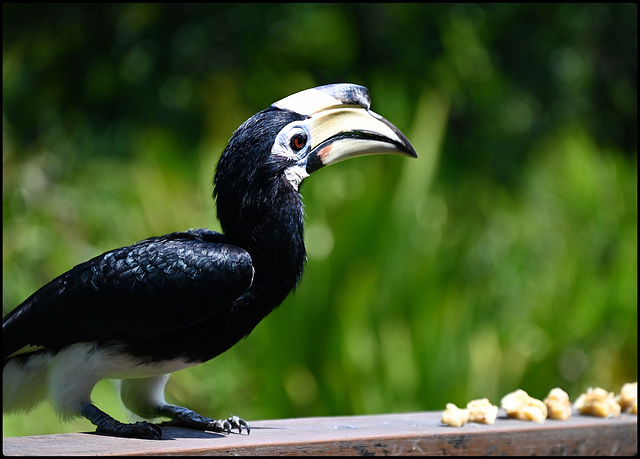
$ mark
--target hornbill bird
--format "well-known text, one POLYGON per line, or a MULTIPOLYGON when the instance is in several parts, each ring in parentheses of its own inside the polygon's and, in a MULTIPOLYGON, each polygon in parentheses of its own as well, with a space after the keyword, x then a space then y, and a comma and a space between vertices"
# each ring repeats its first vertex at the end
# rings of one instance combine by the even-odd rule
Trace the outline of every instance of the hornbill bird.
POLYGON ((257 324, 285 299, 301 278, 306 255, 303 239, 303 207, 299 191, 300 183, 314 171, 347 158, 368 154, 393 153, 418 157, 408 139, 387 120, 370 110, 370 100, 367 88, 352 84, 332 84, 309 89, 286 97, 248 119, 233 134, 217 164, 213 193, 223 234, 204 229, 195 229, 149 238, 133 245, 109 251, 78 265, 40 288, 3 319, 3 411, 12 412, 31 409, 49 395, 53 406, 63 419, 83 415, 103 434, 160 440, 162 429, 152 422, 121 423, 99 409, 90 399, 93 386, 102 379, 121 379, 120 396, 127 409, 144 419, 171 418, 168 424, 215 432, 250 431, 246 422, 236 416, 218 421, 165 402, 164 389, 169 373, 208 361, 222 353, 251 332, 257 324))

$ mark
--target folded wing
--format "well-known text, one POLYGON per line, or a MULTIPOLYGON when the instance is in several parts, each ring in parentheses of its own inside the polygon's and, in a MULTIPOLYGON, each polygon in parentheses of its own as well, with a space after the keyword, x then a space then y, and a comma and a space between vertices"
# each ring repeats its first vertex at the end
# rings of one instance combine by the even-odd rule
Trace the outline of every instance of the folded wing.
POLYGON ((75 267, 42 287, 3 319, 3 358, 40 348, 59 349, 77 342, 103 341, 112 339, 125 341, 156 338, 167 332, 183 329, 211 318, 231 305, 252 284, 253 268, 250 255, 243 249, 227 243, 225 237, 221 234, 202 229, 170 234, 142 241, 136 244, 107 252, 75 267))

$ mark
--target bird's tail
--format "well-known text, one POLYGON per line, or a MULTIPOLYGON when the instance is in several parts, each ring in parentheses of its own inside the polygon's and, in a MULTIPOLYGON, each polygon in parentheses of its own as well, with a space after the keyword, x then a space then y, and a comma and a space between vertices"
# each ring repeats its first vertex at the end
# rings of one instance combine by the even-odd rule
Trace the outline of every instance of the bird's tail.
POLYGON ((5 360, 3 370, 3 412, 7 413, 23 411, 28 411, 32 409, 45 399, 47 392, 48 371, 49 363, 51 356, 47 353, 37 353, 27 356, 19 356, 5 360))

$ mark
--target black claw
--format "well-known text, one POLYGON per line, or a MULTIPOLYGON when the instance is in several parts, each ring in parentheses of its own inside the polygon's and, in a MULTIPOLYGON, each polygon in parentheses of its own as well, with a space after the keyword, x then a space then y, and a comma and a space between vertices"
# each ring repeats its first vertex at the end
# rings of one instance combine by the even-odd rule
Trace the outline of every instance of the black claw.
POLYGON ((92 404, 86 404, 81 407, 81 414, 94 424, 97 428, 97 432, 115 436, 133 438, 150 439, 154 440, 162 438, 162 431, 160 427, 155 424, 144 421, 137 422, 133 424, 129 424, 121 423, 105 413, 92 404))
POLYGON ((250 428, 246 421, 236 416, 232 416, 227 419, 217 420, 202 416, 195 412, 186 408, 168 404, 163 406, 159 410, 159 414, 171 418, 173 420, 162 424, 165 425, 170 425, 215 432, 231 434, 236 428, 241 435, 243 428, 250 434, 250 428))
POLYGON ((131 424, 126 424, 122 423, 114 424, 106 424, 98 426, 96 430, 98 432, 121 437, 148 439, 162 439, 162 431, 160 427, 152 423, 142 421, 131 424))
MULTIPOLYGON (((234 428, 238 429, 238 433, 241 434, 242 432, 243 426, 246 430, 248 436, 250 433, 250 428, 247 422, 237 416, 232 416, 225 421, 225 425, 228 424, 233 428, 234 428)), ((229 432, 227 433, 230 433, 230 429, 229 432)))
POLYGON ((156 425, 145 421, 141 421, 131 425, 131 429, 130 430, 126 424, 122 424, 123 430, 123 435, 126 436, 132 435, 135 438, 160 439, 162 436, 162 432, 160 428, 156 425))
POLYGON ((158 425, 151 423, 148 424, 155 430, 155 431, 157 435, 156 439, 161 439, 162 437, 162 430, 158 425))

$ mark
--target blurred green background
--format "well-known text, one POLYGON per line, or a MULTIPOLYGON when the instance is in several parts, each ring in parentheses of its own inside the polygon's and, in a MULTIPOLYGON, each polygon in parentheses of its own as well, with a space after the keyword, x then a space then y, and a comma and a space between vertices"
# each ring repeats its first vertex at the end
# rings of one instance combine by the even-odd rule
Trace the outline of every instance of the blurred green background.
MULTIPOLYGON (((405 132, 419 153, 419 160, 383 156, 353 159, 314 174, 302 187, 307 217, 306 237, 309 259, 300 287, 245 340, 212 362, 176 373, 168 384, 168 400, 216 418, 236 414, 249 420, 305 416, 363 414, 443 409, 447 401, 465 405, 471 398, 488 397, 495 404, 508 392, 521 387, 540 399, 555 385, 566 389, 574 400, 589 385, 618 392, 623 383, 637 380, 637 6, 633 4, 474 5, 366 4, 135 4, 113 5, 3 4, 3 313, 8 312, 43 284, 89 257, 151 236, 196 227, 219 229, 211 197, 214 166, 232 131, 248 117, 286 95, 324 83, 351 82, 368 86, 375 109, 405 132)), ((4 436, 94 430, 87 420, 61 424, 46 403, 30 414, 3 416, 4 436)), ((94 390, 94 402, 123 421, 128 419, 109 380, 94 390)))

